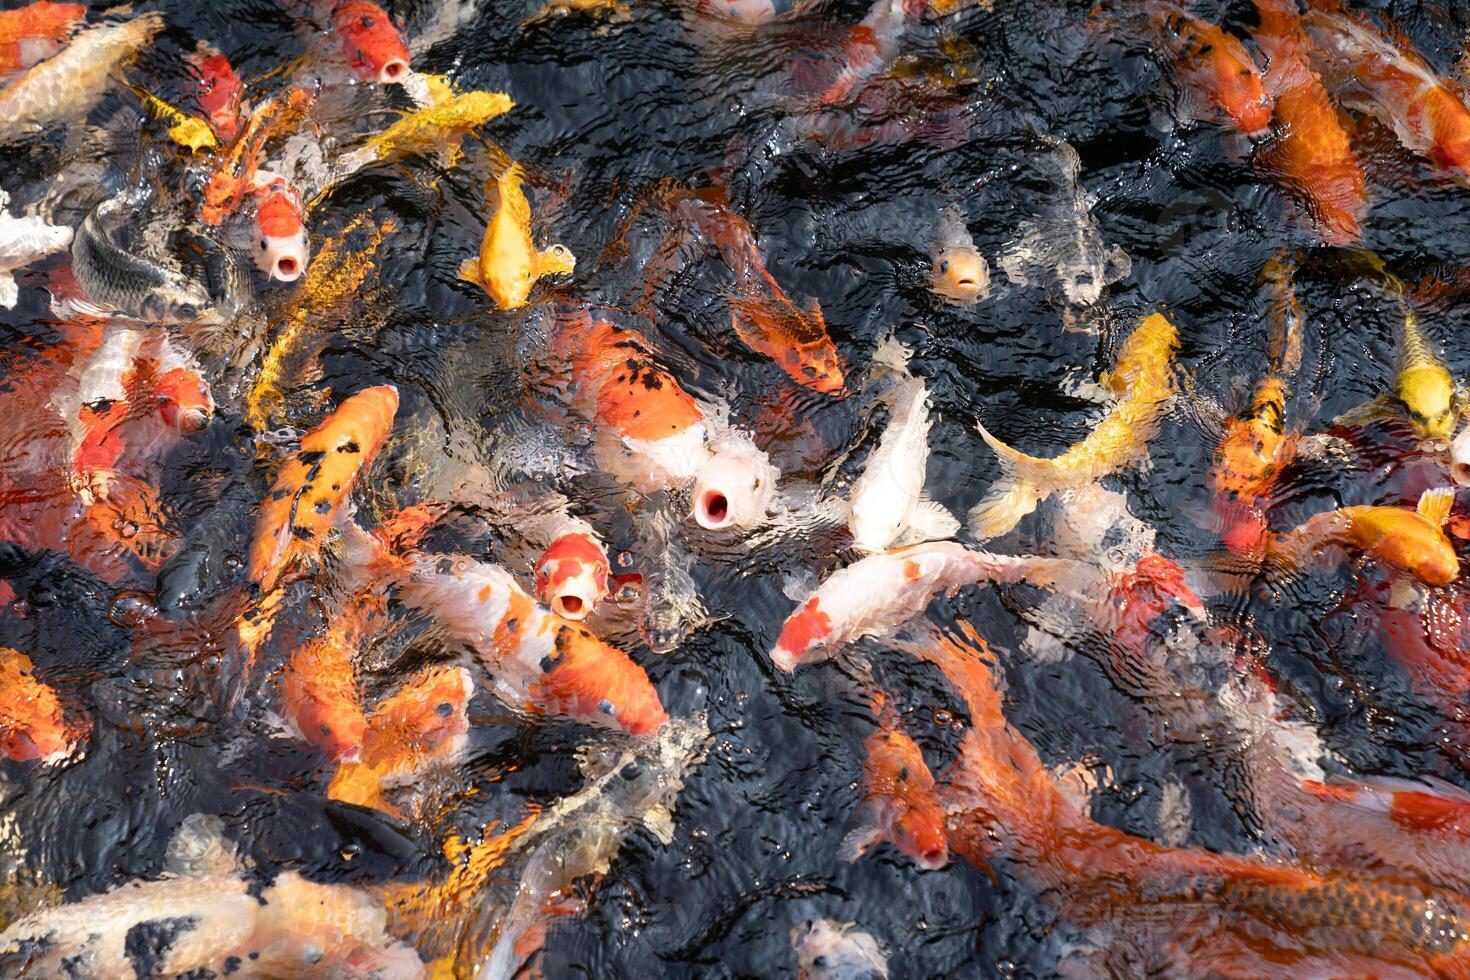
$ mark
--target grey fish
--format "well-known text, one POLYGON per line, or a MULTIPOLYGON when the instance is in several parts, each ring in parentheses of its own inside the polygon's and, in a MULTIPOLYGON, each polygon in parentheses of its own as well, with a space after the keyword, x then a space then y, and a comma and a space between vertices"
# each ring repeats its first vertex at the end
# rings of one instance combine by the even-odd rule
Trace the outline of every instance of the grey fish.
POLYGON ((74 236, 71 253, 73 273, 86 298, 62 301, 66 312, 130 318, 152 323, 183 324, 221 316, 205 285, 188 278, 179 270, 129 250, 117 242, 116 230, 137 203, 133 195, 123 195, 100 202, 88 215, 74 236))

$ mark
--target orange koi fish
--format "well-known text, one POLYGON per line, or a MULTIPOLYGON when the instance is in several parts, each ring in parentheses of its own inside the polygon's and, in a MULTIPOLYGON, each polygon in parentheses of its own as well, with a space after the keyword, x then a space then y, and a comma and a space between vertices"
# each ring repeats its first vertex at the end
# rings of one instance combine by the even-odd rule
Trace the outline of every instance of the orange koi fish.
POLYGON ((436 618, 451 634, 471 645, 496 683, 496 689, 508 702, 542 714, 560 714, 590 723, 618 727, 634 735, 657 730, 669 719, 647 674, 622 651, 605 644, 583 626, 543 609, 503 568, 465 558, 427 556, 417 561, 410 577, 400 586, 403 601, 436 618))
POLYGON ((359 760, 369 724, 352 659, 362 641, 384 626, 385 603, 380 594, 357 595, 347 600, 328 625, 326 632, 294 649, 280 681, 284 719, 302 739, 320 748, 333 762, 353 762, 359 760))
POLYGON ((1294 530, 1272 536, 1267 543, 1266 557, 1277 561, 1289 570, 1304 568, 1329 545, 1347 549, 1407 573, 1430 586, 1445 586, 1459 577, 1459 561, 1453 544, 1443 529, 1454 499, 1454 489, 1445 487, 1424 491, 1415 510, 1399 507, 1360 506, 1348 507, 1315 515, 1294 530))
POLYGON ((1352 107, 1368 113, 1393 130, 1402 144, 1462 182, 1470 182, 1470 111, 1457 91, 1438 77, 1404 38, 1396 44, 1366 18, 1338 9, 1335 3, 1317 0, 1302 21, 1315 46, 1313 52, 1339 97, 1352 107))
POLYGON ((463 667, 444 666, 427 668, 410 678, 398 692, 381 702, 367 719, 360 760, 343 762, 328 787, 328 798, 374 808, 396 816, 399 811, 384 800, 384 792, 410 779, 430 762, 455 759, 463 752, 469 729, 467 705, 475 686, 468 670, 463 667))
POLYGON ((1381 975, 1416 972, 1456 977, 1470 974, 1470 942, 1464 930, 1470 899, 1410 878, 1333 870, 1315 872, 1296 865, 1162 846, 1097 823, 1077 808, 1046 769, 1032 746, 1006 722, 989 652, 970 626, 961 624, 962 638, 945 637, 916 651, 944 672, 968 705, 971 726, 962 739, 957 761, 938 782, 952 851, 983 871, 998 861, 1076 927, 1096 936, 1115 935, 1154 968, 1168 973, 1265 977, 1381 975))
POLYGON ((333 28, 340 39, 343 54, 358 77, 364 81, 386 84, 403 82, 410 74, 410 55, 400 33, 384 10, 378 4, 361 0, 347 0, 336 5, 332 15, 333 28))
POLYGON ((1306 58, 1312 45, 1291 0, 1254 0, 1261 22, 1254 36, 1271 61, 1265 77, 1266 90, 1275 100, 1275 119, 1282 132, 1277 143, 1262 149, 1257 161, 1301 203, 1317 235, 1327 244, 1346 245, 1361 239, 1360 221, 1368 203, 1364 173, 1334 106, 1306 58))
POLYGON ((1227 121, 1247 136, 1264 136, 1271 119, 1273 100, 1266 90, 1262 73, 1240 39, 1217 26, 1190 16, 1181 6, 1167 0, 1152 0, 1146 5, 1149 25, 1169 58, 1185 95, 1185 116, 1213 121, 1227 121))
POLYGON ((282 176, 260 169, 253 177, 254 221, 255 240, 252 251, 257 267, 261 272, 278 281, 293 282, 300 278, 306 269, 309 251, 300 195, 282 176))
POLYGON ((1057 570, 1075 564, 1067 561, 1006 556, 972 550, 952 542, 931 542, 869 556, 832 574, 787 619, 769 656, 777 668, 786 672, 830 658, 844 646, 866 636, 881 635, 909 621, 922 612, 937 593, 981 582, 1015 582, 1024 580, 1044 585, 1057 570))
POLYGON ((249 552, 248 577, 264 592, 273 591, 283 573, 297 560, 315 555, 361 472, 369 465, 389 435, 398 406, 397 388, 387 385, 365 389, 343 401, 337 409, 301 439, 300 448, 282 467, 272 491, 262 505, 249 552))
POLYGON ((560 535, 549 545, 535 565, 536 597, 556 614, 573 621, 583 621, 609 592, 609 563, 603 545, 590 533, 572 532, 560 535))
POLYGON ((0 648, 0 750, 6 758, 18 762, 39 760, 44 764, 55 763, 69 755, 82 733, 76 725, 67 725, 61 704, 54 690, 33 675, 33 664, 27 656, 10 648, 0 648))
POLYGON ((203 113, 217 139, 224 145, 232 143, 240 131, 244 85, 226 57, 206 42, 200 40, 195 51, 188 58, 189 71, 195 82, 194 101, 203 113))
POLYGON ((843 857, 853 861, 876 843, 887 841, 925 870, 937 870, 947 865, 949 857, 943 810, 939 807, 935 793, 935 781, 918 745, 900 728, 896 713, 878 696, 879 729, 865 740, 863 821, 843 842, 843 857))
POLYGON ((539 251, 535 248, 531 227, 532 211, 522 186, 524 176, 519 164, 510 164, 494 179, 485 183, 485 198, 493 213, 483 237, 478 257, 464 261, 460 269, 460 279, 482 286, 501 310, 514 310, 525 306, 533 286, 543 276, 573 273, 576 259, 564 245, 556 244, 539 251))
MULTIPOLYGON (((662 203, 674 218, 675 228, 659 247, 659 255, 671 258, 676 254, 677 244, 693 234, 715 247, 734 276, 735 286, 729 298, 733 329, 747 348, 770 358, 796 383, 825 394, 837 394, 845 388, 844 365, 828 333, 819 305, 814 298, 805 311, 796 305, 770 273, 761 255, 754 231, 746 220, 734 212, 723 188, 709 187, 693 190, 675 186, 661 191, 662 203)), ((644 298, 649 299, 672 269, 655 269, 645 285, 644 298)))
POLYGON ((18 9, 0 11, 0 78, 28 69, 59 52, 65 45, 78 25, 85 19, 86 5, 78 3, 56 3, 49 0, 38 0, 18 9))

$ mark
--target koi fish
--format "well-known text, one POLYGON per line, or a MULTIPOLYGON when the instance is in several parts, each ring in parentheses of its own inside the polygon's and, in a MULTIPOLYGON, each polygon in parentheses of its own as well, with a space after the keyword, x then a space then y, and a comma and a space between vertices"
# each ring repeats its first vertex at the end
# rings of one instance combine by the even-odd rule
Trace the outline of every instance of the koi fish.
POLYGON ((383 84, 400 83, 411 74, 409 52, 400 33, 384 10, 378 4, 365 0, 347 0, 336 5, 332 14, 333 28, 340 40, 343 55, 361 80, 383 84))
POLYGON ((972 531, 982 540, 1007 533, 1042 500, 1060 490, 1085 486, 1147 457, 1147 447, 1157 430, 1174 392, 1170 371, 1178 339, 1177 329, 1160 313, 1154 313, 1144 319, 1123 344, 1113 372, 1104 379, 1104 385, 1118 398, 1109 412, 1084 439, 1058 457, 1046 459, 1026 455, 1006 445, 977 423, 981 437, 998 454, 1004 474, 969 514, 972 531))
POLYGON ((457 759, 465 748, 469 727, 466 707, 475 687, 468 669, 453 666, 429 668, 410 678, 398 692, 377 705, 367 719, 359 760, 344 760, 329 785, 327 798, 377 809, 398 817, 400 812, 385 800, 385 791, 409 781, 430 763, 457 759))
POLYGON ((798 962, 798 980, 887 980, 889 975, 886 956, 871 935, 854 929, 854 923, 842 923, 824 919, 802 923, 791 931, 791 940, 798 962))
POLYGON ((1365 176, 1334 106, 1306 57, 1312 45, 1291 0, 1254 0, 1261 22, 1254 36, 1269 58, 1270 66, 1265 76, 1266 91, 1275 99, 1275 119, 1282 131, 1278 141, 1263 148, 1256 161, 1300 203, 1319 238, 1329 245, 1347 245, 1361 239, 1361 218, 1368 204, 1365 176))
POLYGON ((280 680, 284 721, 305 741, 321 749, 332 762, 353 762, 359 760, 369 726, 352 659, 361 642, 382 624, 383 600, 376 595, 350 597, 329 622, 325 633, 294 648, 280 680))
POLYGON ((53 226, 38 216, 19 217, 11 215, 7 209, 9 195, 0 189, 0 307, 9 309, 14 307, 20 295, 14 276, 14 271, 25 267, 48 255, 66 251, 71 244, 73 231, 67 226, 53 226))
POLYGON ((202 39, 187 60, 190 74, 195 82, 194 101, 204 114, 212 131, 221 143, 228 145, 233 142, 240 131, 244 87, 242 81, 226 57, 202 39))
POLYGON ((1273 100, 1266 90, 1261 71, 1239 38, 1215 25, 1190 16, 1182 7, 1166 0, 1152 0, 1146 5, 1149 22, 1185 93, 1184 114, 1190 118, 1229 122, 1247 136, 1264 136, 1272 118, 1273 100))
POLYGON ((1338 95, 1347 105, 1368 113, 1393 130, 1401 143, 1462 182, 1470 181, 1470 113, 1459 93, 1437 76, 1405 39, 1397 44, 1368 20, 1340 9, 1334 3, 1320 2, 1312 4, 1302 23, 1314 43, 1313 54, 1338 95))
POLYGON ((1162 846, 1097 823, 1079 810, 1044 767, 1034 748, 1006 722, 988 648, 967 624, 961 624, 962 638, 944 637, 915 651, 944 672, 966 703, 971 720, 952 768, 939 781, 939 801, 946 809, 951 851, 984 872, 998 859, 1076 928, 1123 938, 1161 969, 1183 973, 1272 976, 1384 974, 1396 970, 1462 975, 1470 952, 1461 923, 1470 908, 1466 898, 1413 880, 1337 870, 1315 872, 1296 865, 1162 846))
POLYGON ((932 291, 952 305, 968 306, 988 297, 990 286, 990 273, 988 264, 976 247, 973 239, 965 225, 963 215, 954 207, 945 207, 931 232, 935 243, 931 251, 931 266, 930 283, 932 291))
POLYGON ((496 689, 508 702, 542 714, 560 714, 585 722, 614 727, 636 734, 658 730, 669 718, 645 672, 623 652, 605 644, 583 626, 541 608, 502 567, 463 558, 426 556, 417 561, 401 589, 402 600, 433 617, 455 637, 469 644, 496 682, 496 689))
POLYGON ((272 279, 284 282, 293 282, 300 278, 307 268, 309 246, 303 221, 300 195, 280 175, 258 169, 254 176, 254 209, 253 224, 256 239, 252 252, 257 268, 272 279))
POLYGON ((215 150, 219 144, 215 134, 209 123, 178 108, 138 86, 123 82, 124 86, 138 97, 149 115, 170 125, 167 134, 178 145, 194 153, 204 150, 215 150))
POLYGON ((1414 779, 1390 777, 1343 777, 1325 781, 1305 780, 1301 784, 1310 802, 1308 819, 1320 829, 1302 836, 1314 863, 1372 870, 1382 867, 1397 873, 1410 873, 1440 886, 1463 891, 1470 886, 1470 861, 1464 860, 1470 840, 1470 796, 1463 789, 1433 777, 1414 779))
POLYGON ((164 22, 161 12, 147 12, 124 22, 98 25, 83 30, 57 55, 32 67, 0 91, 0 143, 12 143, 51 126, 71 123, 83 117, 94 108, 113 83, 115 69, 125 60, 149 44, 162 29, 164 22))
POLYGON ((923 13, 923 4, 904 0, 876 0, 860 23, 849 29, 843 47, 843 65, 837 77, 817 98, 818 104, 827 106, 845 103, 874 77, 887 68, 897 54, 910 18, 916 18, 923 13))
POLYGON ((568 620, 582 621, 609 592, 609 562, 601 542, 592 533, 574 532, 560 535, 549 545, 535 565, 536 597, 554 613, 568 620))
POLYGON ((372 162, 393 159, 412 153, 447 152, 450 163, 456 158, 458 142, 465 136, 514 107, 514 102, 504 93, 479 91, 457 92, 448 80, 442 76, 413 73, 410 88, 421 108, 403 114, 385 130, 370 137, 361 145, 337 158, 336 169, 343 175, 353 173, 372 162))
POLYGON ((39 760, 45 765, 59 762, 70 754, 80 736, 79 727, 66 722, 61 703, 54 690, 33 675, 33 664, 27 656, 10 648, 0 648, 0 750, 6 758, 16 762, 39 760))
POLYGON ((1424 491, 1415 510, 1399 507, 1353 506, 1317 514, 1293 530, 1270 537, 1266 554, 1290 571, 1308 566, 1328 545, 1348 549, 1414 576, 1429 586, 1447 585, 1459 576, 1459 560, 1444 527, 1454 500, 1454 488, 1443 487, 1424 491))
POLYGON ((909 351, 891 337, 881 345, 873 361, 896 375, 894 387, 883 396, 890 410, 890 419, 851 493, 849 523, 854 549, 863 554, 878 554, 896 543, 912 544, 919 541, 949 538, 959 529, 959 524, 949 512, 929 499, 923 489, 929 452, 928 437, 931 424, 928 413, 928 392, 923 380, 910 376, 907 365, 909 351))
MULTIPOLYGON (((693 235, 714 246, 733 274, 735 286, 729 298, 733 329, 742 342, 752 350, 771 359, 796 383, 821 393, 834 395, 844 390, 844 367, 826 328, 819 304, 814 298, 805 311, 795 304, 772 276, 762 258, 754 231, 746 220, 734 212, 722 187, 707 187, 696 190, 670 185, 657 192, 676 225, 660 244, 658 255, 674 258, 678 244, 693 235)), ((656 268, 646 274, 644 298, 649 300, 673 268, 656 268)))
POLYGON ((833 573, 788 617, 769 656, 776 667, 785 672, 826 660, 848 644, 866 636, 879 636, 908 622, 924 610, 936 593, 982 582, 1044 581, 1054 560, 996 555, 969 549, 951 542, 931 542, 869 556, 833 573))
POLYGON ((315 554, 362 471, 369 465, 388 438, 398 406, 397 388, 386 385, 365 389, 344 400, 338 408, 302 438, 298 452, 283 464, 273 489, 261 507, 250 549, 247 575, 265 594, 274 590, 283 572, 298 560, 315 554))
POLYGON ((779 471, 769 460, 768 454, 757 448, 749 436, 741 431, 729 429, 712 440, 708 458, 698 472, 692 490, 691 515, 700 527, 713 531, 734 527, 749 527, 758 524, 766 517, 775 492, 779 471))
POLYGON ((460 279, 482 286, 501 310, 524 308, 533 285, 543 276, 573 273, 576 261, 567 247, 558 244, 537 252, 531 234, 531 209, 522 187, 523 173, 518 164, 512 164, 485 186, 486 197, 494 211, 484 235, 478 258, 465 260, 460 269, 460 279))
POLYGON ((577 13, 597 14, 606 11, 610 20, 617 21, 625 21, 631 17, 632 9, 630 5, 619 0, 547 0, 538 11, 521 22, 519 30, 524 31, 530 26, 544 22, 552 18, 577 13))
POLYGON ((864 795, 861 824, 844 839, 841 853, 845 860, 855 860, 876 843, 889 842, 924 870, 938 870, 948 865, 949 857, 943 810, 937 804, 934 779, 917 744, 901 729, 895 712, 884 703, 879 710, 879 729, 863 743, 868 756, 863 765, 864 795))
POLYGON ((56 3, 49 0, 37 0, 25 6, 12 10, 0 11, 0 79, 28 69, 60 52, 86 16, 86 5, 78 3, 56 3))

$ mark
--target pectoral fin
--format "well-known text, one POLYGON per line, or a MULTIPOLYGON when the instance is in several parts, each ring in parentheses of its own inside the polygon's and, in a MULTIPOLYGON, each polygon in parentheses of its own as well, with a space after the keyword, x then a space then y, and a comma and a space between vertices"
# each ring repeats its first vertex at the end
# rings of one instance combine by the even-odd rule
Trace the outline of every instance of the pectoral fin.
POLYGON ((1400 415, 1397 400, 1386 394, 1382 394, 1370 401, 1348 411, 1334 420, 1334 425, 1359 428, 1375 423, 1396 418, 1400 415))
POLYGON ((899 538, 902 543, 919 543, 924 541, 943 540, 951 538, 957 533, 960 527, 959 522, 949 510, 931 500, 926 495, 922 495, 908 518, 907 527, 899 538))
POLYGON ((559 243, 541 251, 538 256, 538 268, 540 276, 559 274, 572 274, 575 269, 575 258, 571 251, 559 243))
POLYGON ((873 815, 869 806, 864 806, 863 811, 865 820, 845 836, 839 848, 838 854, 841 860, 850 863, 857 861, 867 850, 883 840, 883 835, 875 820, 870 819, 873 815))

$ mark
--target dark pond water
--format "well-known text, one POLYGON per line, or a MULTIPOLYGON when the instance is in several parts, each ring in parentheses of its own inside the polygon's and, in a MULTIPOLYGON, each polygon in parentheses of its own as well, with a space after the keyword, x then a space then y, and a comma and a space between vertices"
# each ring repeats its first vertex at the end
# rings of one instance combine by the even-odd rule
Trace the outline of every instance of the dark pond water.
MULTIPOLYGON (((1105 44, 1085 4, 1009 2, 913 21, 897 50, 929 80, 894 87, 885 106, 825 112, 838 137, 804 139, 802 78, 829 72, 865 4, 836 0, 759 28, 703 37, 677 3, 635 3, 626 17, 575 13, 520 26, 535 9, 519 0, 393 4, 419 69, 513 97, 516 108, 478 130, 528 171, 539 245, 559 241, 578 257, 576 274, 535 297, 620 309, 692 395, 720 404, 770 452, 790 499, 847 489, 886 418, 863 386, 874 351, 893 332, 913 349, 911 372, 927 380, 934 418, 926 490, 962 516, 1001 473, 973 423, 1038 456, 1056 455, 1088 433, 1099 407, 1067 393, 1104 370, 1141 315, 1167 310, 1196 396, 1239 411, 1267 367, 1268 294, 1259 273, 1282 250, 1296 257, 1306 352, 1290 406, 1293 424, 1312 432, 1392 386, 1396 314, 1296 217, 1296 209, 1213 124, 1168 125, 1174 89, 1143 38, 1105 44), (855 394, 838 400, 799 387, 730 331, 727 266, 699 249, 636 316, 660 225, 637 218, 624 256, 604 255, 657 180, 708 185, 712 171, 756 232, 768 269, 798 304, 817 299, 855 394), (1052 290, 1008 282, 997 261, 1053 196, 1053 136, 1075 147, 1101 242, 1131 256, 1131 272, 1078 317, 1099 332, 1066 331, 1052 290), (929 290, 931 230, 943 206, 956 205, 993 274, 991 296, 970 307, 947 305, 929 290), (842 140, 888 112, 886 138, 842 140)), ((892 976, 1048 976, 1084 937, 1021 881, 954 863, 927 873, 887 845, 850 864, 838 852, 857 815, 871 714, 856 657, 870 664, 937 773, 955 753, 961 702, 939 674, 877 640, 855 645, 852 658, 781 675, 766 656, 794 604, 787 591, 851 561, 844 534, 799 525, 776 533, 710 534, 676 521, 671 542, 653 529, 654 508, 595 471, 585 427, 548 415, 527 350, 545 309, 504 313, 456 273, 482 239, 490 154, 473 138, 455 165, 432 153, 368 167, 332 187, 308 214, 314 252, 358 217, 391 222, 361 287, 309 320, 318 357, 291 363, 265 430, 307 430, 348 393, 392 383, 402 400, 391 438, 353 495, 364 522, 413 503, 450 503, 428 545, 530 571, 516 522, 500 519, 497 493, 533 500, 558 490, 603 534, 616 565, 640 570, 679 547, 709 619, 666 656, 649 653, 626 611, 610 611, 598 628, 645 667, 672 717, 708 716, 710 746, 678 795, 671 841, 636 826, 577 914, 554 919, 540 965, 546 976, 792 976, 792 927, 818 917, 853 923, 886 944, 892 976)), ((139 645, 128 607, 165 602, 156 570, 133 564, 106 576, 9 533, 0 570, 16 597, 0 615, 0 644, 20 651, 92 728, 64 763, 5 762, 0 827, 12 918, 58 896, 74 901, 161 871, 169 838, 189 814, 217 815, 260 880, 293 869, 315 881, 372 886, 444 875, 443 842, 578 791, 577 749, 621 735, 510 712, 482 685, 470 704, 468 745, 454 770, 425 779, 403 819, 327 799, 331 760, 273 727, 274 683, 244 683, 196 632, 139 645)), ((1091 656, 1031 656, 1018 597, 973 587, 932 603, 928 619, 972 621, 1002 657, 1008 718, 1051 768, 1091 773, 1093 818, 1136 835, 1223 852, 1256 851, 1261 839, 1225 776, 1165 737, 1091 656), (1183 788, 1190 807, 1183 826, 1167 816, 1183 788)), ((1344 604, 1360 568, 1314 572, 1278 590, 1209 596, 1216 621, 1254 632, 1277 683, 1297 698, 1328 750, 1348 772, 1469 782, 1438 734, 1439 717, 1344 604)), ((159 634, 242 585, 254 513, 283 455, 245 421, 261 346, 282 331, 302 291, 255 277, 252 310, 204 355, 219 409, 213 423, 152 463, 164 527, 207 556, 200 590, 149 623, 159 634)), ((1372 200, 1362 241, 1407 283, 1461 272, 1470 195, 1439 180, 1377 124, 1359 120, 1372 200)), ((1156 549, 1193 570, 1218 567, 1221 543, 1207 522, 1213 434, 1181 403, 1150 445, 1150 463, 1107 480, 1157 533, 1156 549)), ((279 2, 160 3, 168 28, 126 73, 165 97, 182 100, 181 56, 206 37, 252 80, 322 47, 279 2)), ((1293 476, 1270 519, 1280 529, 1339 505, 1408 503, 1445 472, 1405 474, 1392 433, 1372 429, 1354 466, 1338 459, 1293 476)), ((66 267, 64 256, 23 275, 20 303, 0 314, 11 405, 45 400, 30 378, 67 343, 40 287, 66 267)), ((363 645, 358 669, 370 692, 457 653, 419 615, 394 603, 390 628, 363 645)), ((1369 8, 1395 20, 1437 70, 1453 76, 1470 18, 1459 6, 1395 3, 1369 8)), ((36 201, 75 154, 79 126, 2 152, 0 183, 20 202, 36 201)), ((156 125, 112 137, 82 196, 117 192, 131 169, 176 167, 156 125)), ((1470 369, 1463 292, 1447 291, 1419 319, 1458 378, 1470 369)), ((321 134, 347 144, 408 104, 400 92, 363 94, 321 134)), ((1050 552, 1048 521, 1033 518, 985 547, 1011 554, 1050 552)), ((300 636, 319 620, 326 587, 306 578, 291 593, 300 636)), ((1207 4, 1192 12, 1245 36, 1256 22, 1249 4, 1207 4)), ((512 860, 473 902, 503 908, 521 870, 512 860)), ((6 467, 46 423, 33 410, 5 436, 6 467)), ((113 93, 84 127, 126 126, 132 97, 113 93)), ((262 654, 266 679, 289 655, 286 629, 262 654)))

